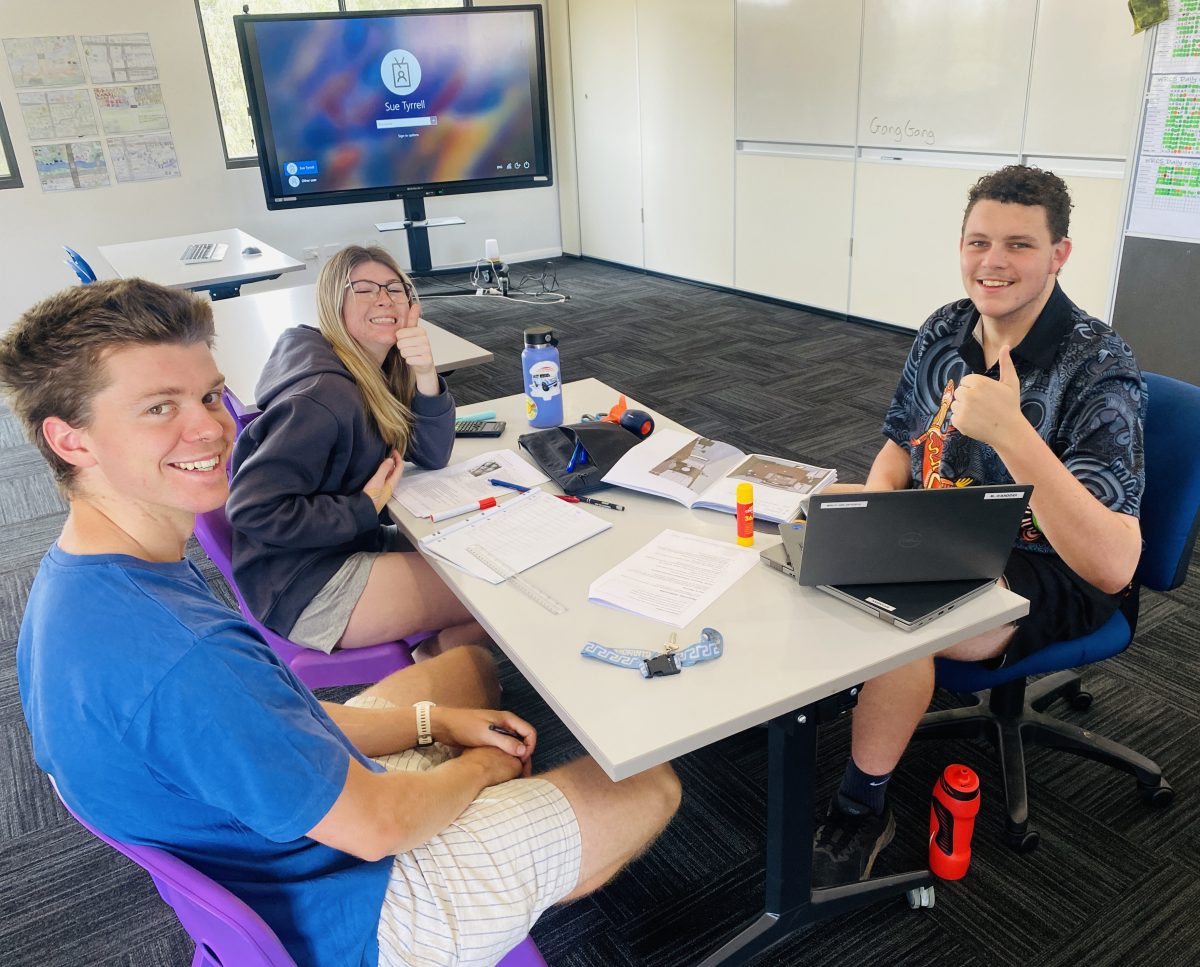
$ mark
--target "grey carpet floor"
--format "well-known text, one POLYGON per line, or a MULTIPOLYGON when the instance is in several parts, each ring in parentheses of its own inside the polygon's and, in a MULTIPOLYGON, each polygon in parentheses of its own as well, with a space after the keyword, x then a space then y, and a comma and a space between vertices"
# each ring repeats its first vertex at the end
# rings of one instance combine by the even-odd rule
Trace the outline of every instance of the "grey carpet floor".
MULTIPOLYGON (((1158 761, 1178 793, 1174 806, 1162 813, 1142 805, 1132 779, 1094 763, 1038 750, 1029 755, 1030 806, 1043 843, 1035 854, 1019 857, 1001 843, 1003 808, 995 762, 987 748, 964 742, 925 742, 910 748, 891 788, 900 832, 881 862, 886 872, 918 865, 925 849, 929 790, 944 763, 965 760, 981 774, 985 798, 975 833, 973 866, 965 881, 940 885, 934 909, 912 912, 901 899, 820 924, 771 948, 755 963, 822 967, 970 965, 1009 967, 1184 965, 1200 963, 1200 779, 1200 673, 1195 652, 1200 634, 1200 568, 1194 563, 1185 587, 1169 595, 1145 594, 1138 640, 1126 653, 1085 673, 1096 703, 1085 713, 1054 709, 1066 719, 1129 744, 1158 761)), ((454 373, 449 382, 460 404, 520 392, 521 327, 540 321, 558 330, 565 380, 596 376, 703 433, 747 449, 837 467, 843 479, 862 480, 881 441, 878 429, 911 336, 863 327, 785 307, 585 261, 562 259, 550 264, 570 301, 556 308, 480 299, 426 299, 426 317, 496 353, 494 363, 454 373)), ((37 562, 62 525, 63 506, 40 459, 6 411, 0 414, 0 918, 0 963, 8 967, 96 964, 153 967, 191 963, 191 944, 142 872, 81 830, 58 805, 32 759, 17 692, 13 653, 22 609, 37 562)), ((551 967, 692 964, 760 911, 765 833, 765 731, 751 730, 676 761, 686 795, 679 816, 649 853, 601 892, 543 917, 533 934, 551 967)), ((577 755, 580 747, 514 669, 501 662, 508 703, 539 726, 542 766, 577 755)), ((847 722, 824 727, 816 783, 823 799, 839 776, 848 748, 847 722)), ((193 541, 188 551, 226 601, 229 593, 193 541)), ((422 286, 428 296, 457 281, 449 278, 422 286)), ((528 270, 541 275, 541 266, 514 266, 514 283, 528 270)))

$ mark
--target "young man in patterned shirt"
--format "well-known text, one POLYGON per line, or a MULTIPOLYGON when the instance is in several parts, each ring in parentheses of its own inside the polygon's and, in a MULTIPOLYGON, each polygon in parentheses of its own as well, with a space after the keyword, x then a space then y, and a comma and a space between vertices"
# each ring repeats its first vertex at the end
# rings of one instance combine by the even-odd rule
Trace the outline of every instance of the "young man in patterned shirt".
MULTIPOLYGON (((1068 233, 1071 204, 1065 183, 1052 173, 1016 164, 982 177, 969 192, 960 241, 960 267, 967 298, 940 308, 919 329, 884 422, 885 441, 870 470, 866 490, 1015 483, 1034 485, 1030 506, 1001 581, 1031 602, 1028 617, 955 645, 940 654, 959 661, 1014 662, 1055 641, 1072 639, 1095 630, 1114 613, 1131 581, 1142 548, 1138 513, 1144 484, 1142 434, 1146 388, 1130 347, 1110 328, 1071 303, 1056 281, 1073 248, 1068 233)), ((853 717, 851 751, 844 778, 814 839, 814 880, 822 886, 868 878, 877 854, 894 836, 895 822, 886 798, 886 785, 930 700, 935 679, 932 656, 878 677, 864 685, 853 717)))

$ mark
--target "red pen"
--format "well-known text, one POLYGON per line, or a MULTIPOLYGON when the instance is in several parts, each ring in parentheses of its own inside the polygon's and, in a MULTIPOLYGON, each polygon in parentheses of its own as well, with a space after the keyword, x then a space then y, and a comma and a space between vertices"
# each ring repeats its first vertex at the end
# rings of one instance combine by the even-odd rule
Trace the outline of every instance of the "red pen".
POLYGON ((488 497, 473 503, 433 513, 428 518, 433 522, 437 522, 477 510, 487 509, 496 506, 497 502, 495 497, 488 497))

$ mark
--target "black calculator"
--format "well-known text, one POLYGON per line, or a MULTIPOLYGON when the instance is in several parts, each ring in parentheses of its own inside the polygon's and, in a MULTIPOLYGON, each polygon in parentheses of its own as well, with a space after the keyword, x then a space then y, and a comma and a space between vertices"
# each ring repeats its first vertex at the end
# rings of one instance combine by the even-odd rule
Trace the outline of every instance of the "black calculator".
POLYGON ((498 437, 504 432, 506 425, 505 421, 499 420, 473 421, 469 420, 457 420, 455 424, 455 435, 463 437, 498 437))

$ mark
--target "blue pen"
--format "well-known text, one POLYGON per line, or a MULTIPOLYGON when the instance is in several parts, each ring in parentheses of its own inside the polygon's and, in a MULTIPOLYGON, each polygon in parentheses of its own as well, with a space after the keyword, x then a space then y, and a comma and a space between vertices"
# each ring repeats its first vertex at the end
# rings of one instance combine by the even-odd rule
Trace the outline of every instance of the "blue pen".
MULTIPOLYGON (((495 486, 511 489, 523 493, 531 489, 514 483, 492 478, 488 478, 488 483, 495 486)), ((554 497, 565 502, 576 503, 581 502, 583 498, 564 494, 553 494, 554 497)))
POLYGON ((455 419, 459 422, 469 422, 493 420, 496 418, 496 412, 491 410, 468 414, 457 413, 455 419))
POLYGON ((506 488, 520 492, 526 492, 530 488, 499 479, 489 478, 487 482, 491 485, 499 487, 506 488))
POLYGON ((570 458, 566 466, 566 472, 569 473, 573 472, 578 464, 588 462, 588 456, 581 441, 577 438, 570 458))

